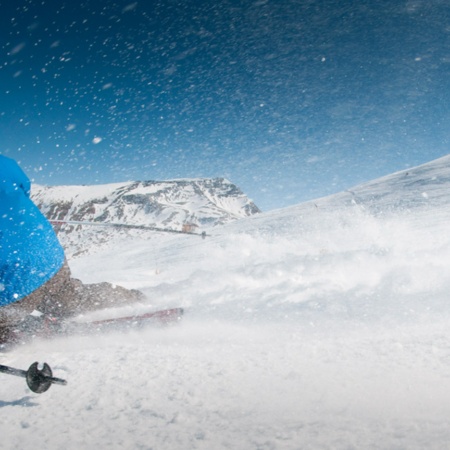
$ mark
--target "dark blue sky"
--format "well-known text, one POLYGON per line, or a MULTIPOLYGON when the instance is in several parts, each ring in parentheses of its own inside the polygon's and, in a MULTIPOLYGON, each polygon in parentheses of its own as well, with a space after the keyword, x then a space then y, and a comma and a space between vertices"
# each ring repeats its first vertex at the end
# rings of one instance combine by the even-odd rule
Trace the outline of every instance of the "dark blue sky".
POLYGON ((264 210, 278 208, 345 189, 364 181, 450 154, 450 0, 345 0, 239 0, 91 1, 0 1, 0 152, 17 159, 36 182, 44 184, 88 184, 135 180, 225 176, 242 188, 264 210))

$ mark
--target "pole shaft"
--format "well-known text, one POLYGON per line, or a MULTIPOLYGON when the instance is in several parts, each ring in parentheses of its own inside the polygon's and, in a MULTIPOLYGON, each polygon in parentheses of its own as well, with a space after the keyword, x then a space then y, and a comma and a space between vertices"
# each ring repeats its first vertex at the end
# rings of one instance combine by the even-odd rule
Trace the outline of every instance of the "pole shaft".
POLYGON ((26 371, 19 369, 17 369, 10 367, 2 365, 0 365, 0 372, 22 377, 26 378, 27 373, 26 371))
MULTIPOLYGON (((0 365, 0 373, 4 373, 21 377, 26 378, 27 376, 27 371, 10 367, 8 366, 0 365)), ((45 375, 41 375, 45 381, 46 380, 51 381, 51 383, 61 385, 67 385, 67 381, 59 378, 46 376, 45 375)))

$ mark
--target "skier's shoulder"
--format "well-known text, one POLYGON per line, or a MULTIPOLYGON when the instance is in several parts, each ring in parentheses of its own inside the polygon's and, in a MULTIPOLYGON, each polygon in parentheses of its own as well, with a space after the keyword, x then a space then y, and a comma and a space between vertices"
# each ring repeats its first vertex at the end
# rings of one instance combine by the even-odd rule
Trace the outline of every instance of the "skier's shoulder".
POLYGON ((8 173, 14 175, 19 174, 25 176, 26 176, 23 172, 18 163, 13 159, 0 154, 0 168, 1 172, 6 173, 8 173))
POLYGON ((20 167, 18 163, 13 159, 0 154, 0 179, 2 183, 2 189, 7 190, 12 186, 20 187, 25 193, 25 194, 29 195, 30 189, 30 180, 20 167))

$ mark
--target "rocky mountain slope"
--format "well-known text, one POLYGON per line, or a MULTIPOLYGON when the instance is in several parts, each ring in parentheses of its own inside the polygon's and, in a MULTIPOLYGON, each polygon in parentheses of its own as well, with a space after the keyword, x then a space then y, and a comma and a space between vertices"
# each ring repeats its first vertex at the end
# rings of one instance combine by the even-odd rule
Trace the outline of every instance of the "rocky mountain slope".
POLYGON ((34 185, 32 192, 32 198, 47 218, 55 222, 60 239, 70 257, 85 252, 93 247, 100 246, 112 241, 115 237, 127 235, 150 238, 155 234, 148 230, 117 227, 100 227, 91 225, 115 225, 119 224, 161 228, 179 231, 206 231, 210 228, 259 213, 258 207, 235 185, 223 178, 203 179, 134 182, 86 186, 46 186, 34 185))

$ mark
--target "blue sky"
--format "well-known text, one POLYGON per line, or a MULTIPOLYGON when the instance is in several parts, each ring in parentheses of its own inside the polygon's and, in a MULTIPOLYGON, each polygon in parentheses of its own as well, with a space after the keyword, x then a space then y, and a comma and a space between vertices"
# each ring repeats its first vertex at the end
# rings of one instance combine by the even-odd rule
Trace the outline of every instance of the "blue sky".
POLYGON ((17 159, 35 182, 43 184, 92 184, 134 180, 159 180, 172 178, 225 177, 238 185, 262 210, 276 209, 345 189, 362 182, 449 154, 450 128, 450 4, 448 0, 369 0, 234 0, 94 1, 18 0, 1 6, 0 29, 0 153, 17 159))

